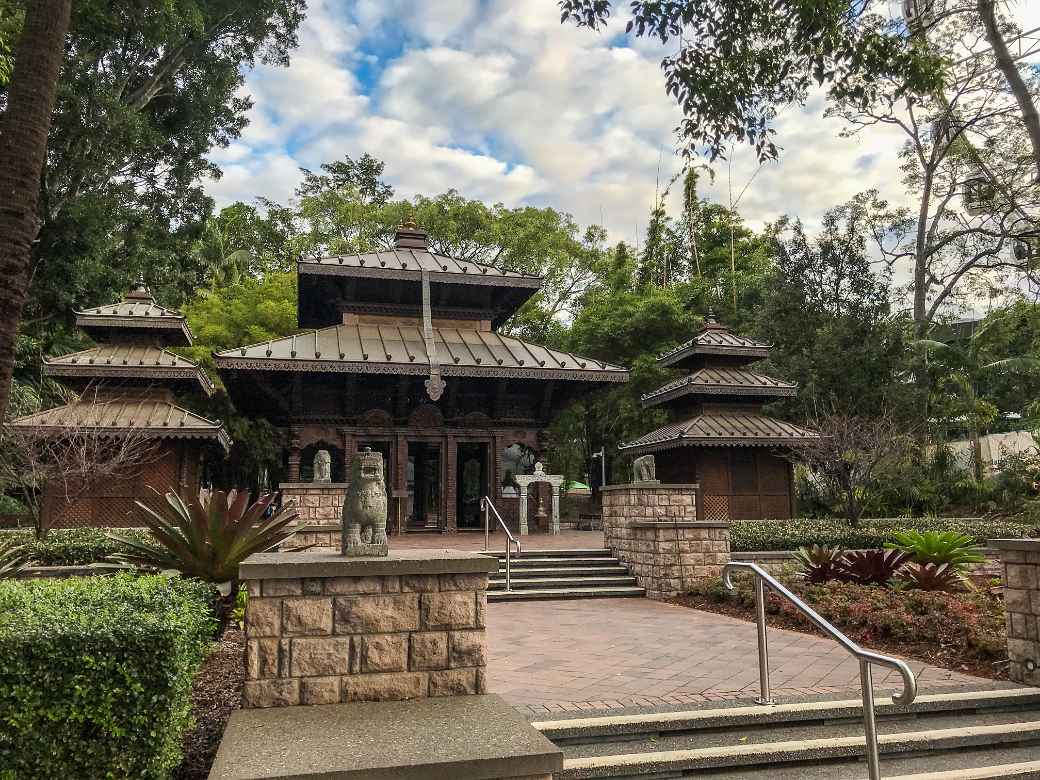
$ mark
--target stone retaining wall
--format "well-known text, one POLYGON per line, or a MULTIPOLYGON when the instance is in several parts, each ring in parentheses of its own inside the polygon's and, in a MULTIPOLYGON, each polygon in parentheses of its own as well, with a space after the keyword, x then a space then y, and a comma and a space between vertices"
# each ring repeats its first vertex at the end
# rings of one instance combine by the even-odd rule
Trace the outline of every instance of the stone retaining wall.
POLYGON ((345 499, 347 487, 347 483, 280 483, 279 488, 283 505, 292 500, 297 504, 301 524, 317 524, 340 523, 342 510, 345 499))
POLYGON ((1002 539, 989 541, 989 545, 998 551, 1003 567, 1004 594, 1007 618, 1009 662, 1009 678, 1014 681, 1040 687, 1040 539, 1002 539))
POLYGON ((486 592, 488 573, 498 563, 489 557, 446 551, 402 551, 387 558, 347 558, 325 553, 281 553, 253 556, 242 567, 241 577, 247 584, 249 599, 245 616, 247 663, 243 704, 244 708, 391 700, 484 693, 486 689, 486 592), (278 567, 266 562, 278 558, 278 567))
POLYGON ((602 492, 602 510, 605 545, 629 568, 640 586, 646 589, 648 597, 657 599, 668 598, 686 590, 694 580, 719 575, 724 564, 729 561, 729 523, 697 521, 696 498, 697 485, 679 484, 634 483, 630 485, 606 486, 602 492))

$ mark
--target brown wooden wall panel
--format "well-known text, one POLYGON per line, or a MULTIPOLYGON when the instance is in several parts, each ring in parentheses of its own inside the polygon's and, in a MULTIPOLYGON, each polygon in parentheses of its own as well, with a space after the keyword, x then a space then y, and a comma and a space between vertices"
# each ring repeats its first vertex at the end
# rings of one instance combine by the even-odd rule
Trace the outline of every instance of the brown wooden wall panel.
POLYGON ((761 452, 758 461, 761 492, 765 494, 777 494, 782 493, 786 495, 788 491, 788 474, 790 466, 789 462, 773 454, 761 452))
POLYGON ((761 519, 788 519, 790 516, 790 497, 786 494, 781 495, 765 495, 761 496, 761 519))
POLYGON ((761 517, 760 508, 760 497, 757 494, 753 495, 730 495, 731 520, 743 520, 758 519, 761 517))

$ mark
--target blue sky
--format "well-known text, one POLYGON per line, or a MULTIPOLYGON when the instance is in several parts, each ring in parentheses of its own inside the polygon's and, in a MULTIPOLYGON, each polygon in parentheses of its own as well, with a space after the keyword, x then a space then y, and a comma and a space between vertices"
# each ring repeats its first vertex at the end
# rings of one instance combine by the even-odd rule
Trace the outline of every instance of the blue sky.
MULTIPOLYGON (((387 162, 386 176, 400 195, 436 194, 454 187, 465 196, 508 205, 550 205, 573 214, 580 224, 603 223, 614 240, 638 240, 659 185, 681 169, 672 134, 680 115, 664 91, 659 45, 623 36, 624 19, 616 19, 604 35, 561 25, 555 0, 312 0, 289 68, 259 67, 248 74, 244 90, 256 102, 242 139, 213 155, 225 175, 208 187, 220 205, 261 196, 285 202, 300 178, 299 168, 367 152, 387 162)), ((854 138, 839 138, 840 121, 822 118, 823 100, 783 111, 779 127, 783 158, 760 171, 738 207, 755 226, 789 213, 814 226, 824 210, 871 186, 896 203, 904 200, 896 156, 902 140, 895 131, 878 129, 854 138)), ((704 194, 726 203, 730 181, 738 194, 758 167, 749 149, 737 149, 730 164, 717 165, 715 185, 704 194)), ((1040 2, 1020 0, 1011 10, 1023 24, 1040 25, 1040 2)))

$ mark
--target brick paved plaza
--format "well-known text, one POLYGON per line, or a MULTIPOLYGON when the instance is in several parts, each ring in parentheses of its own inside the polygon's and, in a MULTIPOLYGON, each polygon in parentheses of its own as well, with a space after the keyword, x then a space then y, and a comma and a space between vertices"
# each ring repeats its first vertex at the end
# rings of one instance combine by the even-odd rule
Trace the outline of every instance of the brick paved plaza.
MULTIPOLYGON (((532 714, 642 706, 692 704, 721 699, 755 697, 758 689, 757 656, 754 623, 644 599, 607 599, 597 600, 498 603, 488 606, 488 689, 532 714)), ((859 690, 858 663, 831 640, 789 631, 769 629, 772 682, 776 695, 807 695, 859 690)), ((977 678, 911 661, 922 691, 944 686, 980 682, 977 678)), ((895 673, 874 667, 877 689, 884 690, 889 679, 896 688, 895 673)))

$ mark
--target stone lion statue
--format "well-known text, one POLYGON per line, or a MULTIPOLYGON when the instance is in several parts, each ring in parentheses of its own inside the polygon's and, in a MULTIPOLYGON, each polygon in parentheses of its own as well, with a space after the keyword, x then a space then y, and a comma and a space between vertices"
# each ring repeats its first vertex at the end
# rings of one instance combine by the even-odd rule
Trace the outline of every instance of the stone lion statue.
POLYGON ((351 461, 350 481, 342 513, 342 554, 348 556, 388 556, 388 545, 386 532, 387 514, 387 502, 382 455, 366 447, 364 451, 355 455, 351 461))
POLYGON ((655 458, 653 454, 648 454, 635 458, 632 465, 633 469, 633 482, 643 482, 656 481, 656 469, 655 458))

